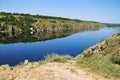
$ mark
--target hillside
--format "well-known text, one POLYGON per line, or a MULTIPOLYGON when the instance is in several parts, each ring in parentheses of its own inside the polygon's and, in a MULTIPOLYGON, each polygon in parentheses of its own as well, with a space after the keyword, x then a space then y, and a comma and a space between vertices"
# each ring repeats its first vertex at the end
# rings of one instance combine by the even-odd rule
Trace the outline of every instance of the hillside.
POLYGON ((104 26, 104 24, 97 22, 89 21, 85 21, 74 19, 65 18, 57 17, 48 16, 36 15, 24 14, 12 13, 0 12, 0 43, 5 44, 9 43, 26 42, 41 41, 51 39, 63 37, 76 33, 81 31, 90 30, 94 30, 104 26))
POLYGON ((81 54, 80 54, 76 57, 78 61, 76 62, 79 64, 85 67, 91 68, 93 71, 104 72, 108 74, 113 75, 120 77, 120 33, 117 33, 113 35, 110 39, 106 39, 104 40, 100 43, 87 49, 81 54))
POLYGON ((15 66, 11 67, 8 65, 4 65, 0 66, 0 80, 82 80, 80 79, 85 80, 120 80, 120 33, 116 33, 118 34, 115 34, 109 39, 104 40, 100 43, 94 46, 87 49, 81 54, 79 54, 76 58, 72 58, 72 57, 67 55, 61 56, 55 54, 46 56, 45 59, 46 60, 35 62, 28 62, 28 60, 26 60, 15 66))
POLYGON ((104 23, 106 26, 111 27, 120 27, 120 24, 110 23, 104 23))
POLYGON ((28 32, 32 31, 37 32, 48 32, 52 31, 65 30, 77 29, 81 29, 93 27, 99 27, 103 26, 103 24, 98 22, 88 21, 84 21, 76 19, 72 19, 57 17, 48 16, 36 15, 24 14, 12 13, 0 12, 0 32, 4 33, 9 32, 14 32, 18 33, 23 32, 28 32))
POLYGON ((102 41, 100 42, 102 43, 99 43, 96 45, 89 48, 84 51, 82 55, 81 54, 76 57, 78 58, 81 57, 79 58, 83 57, 83 58, 91 56, 96 54, 103 55, 109 58, 110 60, 111 58, 113 62, 114 59, 114 63, 119 64, 120 64, 120 56, 119 58, 120 54, 120 33, 118 33, 114 34, 110 39, 106 39, 102 41))

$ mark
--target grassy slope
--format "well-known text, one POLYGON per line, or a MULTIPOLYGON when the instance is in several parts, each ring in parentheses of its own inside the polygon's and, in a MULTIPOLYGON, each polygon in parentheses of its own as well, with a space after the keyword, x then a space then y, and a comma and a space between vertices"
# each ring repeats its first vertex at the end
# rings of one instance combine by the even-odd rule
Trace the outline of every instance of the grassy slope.
POLYGON ((96 45, 96 46, 91 47, 83 52, 83 53, 77 56, 77 63, 81 66, 90 68, 95 71, 103 72, 107 73, 111 75, 114 75, 120 77, 120 33, 118 33, 114 35, 109 39, 105 40, 104 39, 101 43, 96 45))
POLYGON ((102 23, 90 21, 84 21, 76 19, 63 18, 59 17, 46 16, 38 15, 23 14, 12 13, 14 14, 10 13, 1 12, 0 15, 0 24, 3 26, 5 24, 8 26, 12 26, 10 25, 14 24, 14 26, 19 27, 24 27, 31 26, 29 27, 33 26, 37 26, 42 24, 44 27, 50 27, 51 24, 52 26, 55 25, 56 27, 65 26, 63 27, 73 26, 71 27, 76 26, 81 26, 85 25, 83 26, 92 25, 90 26, 95 25, 99 25, 97 26, 102 25, 103 25, 102 23), (11 15, 12 17, 12 18, 10 17, 11 15))
POLYGON ((0 42, 3 43, 8 43, 21 42, 34 41, 43 40, 52 39, 54 38, 66 36, 77 32, 80 31, 96 29, 104 26, 102 25, 104 24, 97 22, 89 21, 85 21, 74 19, 65 18, 57 17, 48 16, 36 15, 24 14, 12 13, 14 14, 10 13, 0 12, 0 42), (32 26, 34 30, 30 30, 30 29, 32 26), (6 34, 5 35, 1 34, 1 32, 6 34), (31 32, 33 33, 31 36, 31 32), (49 33, 47 34, 44 33, 49 33))
POLYGON ((65 62, 67 60, 71 59, 76 61, 78 66, 85 68, 90 68, 92 71, 105 73, 110 75, 120 77, 120 33, 116 33, 118 34, 115 34, 109 39, 104 40, 100 43, 86 50, 81 54, 80 54, 75 58, 77 59, 70 58, 70 56, 61 56, 61 57, 57 55, 58 56, 53 55, 55 56, 48 56, 45 58, 47 61, 58 62, 65 62))

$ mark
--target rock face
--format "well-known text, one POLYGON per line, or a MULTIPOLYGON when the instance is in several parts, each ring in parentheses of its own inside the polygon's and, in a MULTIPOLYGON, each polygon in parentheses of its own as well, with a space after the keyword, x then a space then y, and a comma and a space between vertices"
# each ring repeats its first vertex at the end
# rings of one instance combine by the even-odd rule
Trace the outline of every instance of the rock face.
POLYGON ((91 47, 83 52, 85 54, 93 53, 97 54, 101 54, 107 47, 108 46, 108 42, 107 41, 109 40, 103 40, 101 43, 91 47))
POLYGON ((85 21, 70 19, 61 18, 57 17, 39 16, 23 14, 18 14, 4 13, 4 14, 0 12, 0 32, 4 32, 2 33, 9 32, 27 32, 31 31, 31 28, 33 28, 32 31, 35 30, 37 32, 55 31, 64 30, 74 29, 87 28, 93 28, 93 27, 95 28, 104 26, 104 24, 102 23, 89 21, 85 21))
POLYGON ((33 26, 34 28, 37 32, 48 32, 48 31, 51 32, 51 31, 62 31, 62 30, 76 30, 79 29, 79 30, 85 30, 85 29, 87 30, 88 29, 90 28, 91 29, 91 28, 96 28, 96 29, 102 27, 103 25, 102 24, 96 24, 97 23, 89 24, 90 23, 82 24, 83 23, 69 24, 69 23, 61 23, 61 24, 54 23, 55 24, 51 23, 51 24, 35 23, 33 26), (88 24, 86 25, 86 24, 88 24))
MULTIPOLYGON (((120 50, 120 33, 116 33, 118 34, 114 34, 110 39, 103 40, 101 43, 97 44, 96 45, 89 48, 83 51, 83 53, 78 55, 77 58, 81 57, 85 57, 86 55, 97 54, 105 54, 103 55, 113 54, 115 52, 120 50)), ((118 52, 117 53, 118 55, 118 52)))
POLYGON ((82 57, 83 58, 88 55, 95 54, 102 54, 103 53, 106 48, 107 50, 108 44, 108 40, 103 40, 102 42, 96 45, 89 48, 82 52, 84 53, 80 54, 79 54, 76 58, 82 57))

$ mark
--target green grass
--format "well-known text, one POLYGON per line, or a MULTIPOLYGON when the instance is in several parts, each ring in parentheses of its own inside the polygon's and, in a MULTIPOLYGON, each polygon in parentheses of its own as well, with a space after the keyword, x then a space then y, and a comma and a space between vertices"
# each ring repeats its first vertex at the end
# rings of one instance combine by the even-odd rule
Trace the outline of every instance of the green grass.
POLYGON ((18 65, 23 65, 25 63, 21 61, 18 65))
POLYGON ((12 13, 14 14, 10 13, 0 12, 0 21, 3 23, 0 23, 0 27, 2 27, 2 30, 6 30, 6 31, 8 30, 7 27, 8 29, 11 25, 14 26, 15 29, 16 27, 22 29, 23 31, 28 30, 29 30, 30 27, 36 28, 37 30, 37 27, 46 28, 52 29, 55 30, 51 27, 54 25, 55 25, 55 27, 59 29, 61 26, 61 29, 66 28, 66 25, 68 28, 72 28, 71 29, 75 27, 75 26, 80 27, 85 27, 83 26, 87 27, 89 24, 90 26, 93 25, 95 27, 100 26, 98 27, 102 27, 104 24, 102 23, 89 21, 85 21, 73 19, 66 18, 56 17, 49 16, 35 15, 26 14, 22 14, 12 13), (35 25, 42 25, 42 27, 40 26, 35 27, 37 26, 35 25))
POLYGON ((48 55, 44 57, 46 59, 43 61, 50 62, 62 62, 63 63, 67 61, 68 60, 74 59, 70 56, 68 55, 63 55, 51 54, 52 55, 48 55))
POLYGON ((68 61, 66 60, 73 60, 75 58, 72 58, 72 57, 68 55, 63 55, 53 54, 49 54, 45 56, 44 55, 44 60, 41 60, 37 62, 41 65, 49 62, 55 62, 64 63, 68 61))
POLYGON ((84 53, 79 56, 78 56, 77 60, 77 64, 83 67, 85 67, 89 68, 94 71, 100 71, 98 72, 108 73, 108 74, 120 77, 120 33, 118 33, 114 34, 109 40, 108 38, 106 44, 105 44, 102 46, 106 45, 107 47, 103 50, 100 51, 100 53, 92 53, 92 51, 86 54, 84 54, 84 53))
POLYGON ((120 65, 112 63, 112 61, 107 58, 105 57, 107 56, 96 54, 93 55, 85 58, 78 59, 77 62, 78 65, 84 67, 89 68, 93 71, 96 71, 108 73, 108 74, 120 77, 120 65))
MULTIPOLYGON (((73 60, 74 58, 68 55, 63 55, 53 54, 49 54, 46 56, 44 56, 44 60, 42 60, 38 61, 39 65, 40 65, 50 62, 57 62, 64 63, 68 61, 66 60, 73 60)), ((24 62, 21 62, 17 65, 15 66, 23 66, 24 64, 24 62)), ((30 62, 33 63, 35 62, 30 62)))
POLYGON ((112 54, 111 53, 110 58, 111 62, 114 62, 112 63, 120 65, 120 49, 118 50, 112 54))

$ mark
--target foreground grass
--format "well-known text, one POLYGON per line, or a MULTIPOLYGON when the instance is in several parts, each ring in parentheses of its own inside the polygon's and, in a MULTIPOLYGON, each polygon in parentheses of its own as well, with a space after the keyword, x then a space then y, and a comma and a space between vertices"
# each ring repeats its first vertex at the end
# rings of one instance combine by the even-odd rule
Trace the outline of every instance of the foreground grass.
MULTIPOLYGON (((68 61, 69 60, 74 60, 74 58, 68 55, 63 55, 53 54, 49 54, 45 56, 44 55, 44 60, 42 60, 38 61, 39 65, 40 65, 50 62, 55 62, 64 63, 68 61)), ((23 61, 25 62, 21 62, 16 66, 23 66, 29 63, 29 62, 28 61, 28 60, 23 61)), ((35 62, 30 62, 30 63, 34 63, 35 62)), ((15 67, 14 65, 13 67, 15 67)))
POLYGON ((68 60, 73 60, 73 57, 72 57, 68 55, 62 55, 54 54, 50 54, 52 55, 48 55, 44 57, 45 59, 41 61, 38 62, 41 64, 49 62, 58 62, 63 63, 67 61, 68 60))
POLYGON ((110 60, 107 59, 106 56, 97 54, 84 58, 82 58, 77 60, 77 64, 82 67, 90 68, 92 71, 102 72, 105 73, 119 77, 120 77, 120 65, 116 64, 115 64, 110 60))
MULTIPOLYGON (((100 72, 110 75, 118 77, 120 77, 120 65, 114 62, 114 59, 117 61, 117 59, 115 59, 116 56, 115 55, 110 58, 108 58, 104 55, 100 54, 102 55, 98 54, 96 54, 88 55, 88 56, 83 58, 75 59, 72 57, 68 55, 62 55, 54 54, 50 54, 52 55, 48 55, 44 57, 46 59, 39 61, 38 60, 39 65, 40 65, 50 62, 55 62, 64 63, 68 61, 69 60, 74 60, 74 61, 76 60, 77 65, 84 68, 88 68, 95 72, 100 72)), ((18 64, 23 66, 24 64, 24 62, 20 62, 22 63, 18 64)), ((73 71, 72 69, 71 71, 73 71)))

